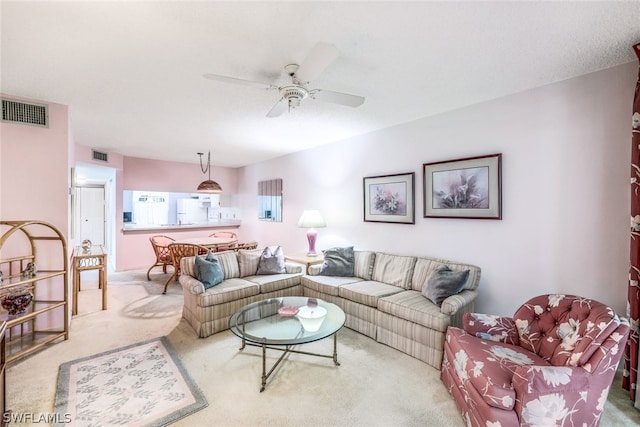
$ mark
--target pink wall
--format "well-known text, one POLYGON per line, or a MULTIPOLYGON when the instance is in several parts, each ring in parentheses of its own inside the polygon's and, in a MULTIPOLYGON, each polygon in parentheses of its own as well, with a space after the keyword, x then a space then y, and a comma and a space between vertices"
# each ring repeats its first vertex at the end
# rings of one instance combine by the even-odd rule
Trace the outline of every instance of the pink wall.
MULTIPOLYGON (((61 104, 48 103, 50 123, 49 128, 44 128, 20 124, 0 123, 0 140, 1 150, 0 169, 0 217, 4 220, 14 220, 37 219, 51 223, 67 236, 69 231, 69 218, 70 206, 69 201, 70 167, 69 158, 72 151, 68 125, 69 121, 68 108, 61 104)), ((13 99, 19 98, 7 95, 1 95, 13 99)))
MULTIPOLYGON (((71 243, 68 238, 70 227, 70 160, 73 155, 72 137, 69 132, 69 115, 67 106, 53 103, 47 103, 49 107, 49 127, 45 128, 19 124, 0 122, 0 220, 37 220, 46 222, 54 226, 65 236, 67 245, 67 258, 71 257, 71 243)), ((62 269, 64 264, 60 245, 44 241, 36 245, 37 255, 36 264, 42 269, 62 269)), ((23 254, 23 237, 21 233, 14 233, 3 245, 0 257, 4 259, 23 254)), ((53 286, 46 287, 44 282, 37 288, 39 298, 44 299, 50 298, 61 299, 64 291, 61 277, 56 277, 50 282, 53 286)), ((55 310, 38 317, 39 328, 46 328, 50 325, 58 328, 62 322, 62 311, 55 310)), ((45 102, 34 100, 30 100, 2 94, 3 97, 41 103, 45 102)), ((70 274, 66 288, 70 291, 72 284, 70 274)), ((53 235, 46 230, 41 232, 48 236, 53 235)), ((1 228, 0 233, 6 232, 7 228, 1 228)))
MULTIPOLYGON (((208 179, 208 175, 203 174, 199 164, 185 163, 129 157, 125 157, 123 164, 124 174, 123 189, 130 190, 162 191, 173 192, 194 192, 200 182, 208 179)), ((237 190, 237 169, 212 166, 211 179, 220 184, 225 194, 235 194, 237 190)), ((194 152, 194 162, 199 161, 197 156, 194 152)))

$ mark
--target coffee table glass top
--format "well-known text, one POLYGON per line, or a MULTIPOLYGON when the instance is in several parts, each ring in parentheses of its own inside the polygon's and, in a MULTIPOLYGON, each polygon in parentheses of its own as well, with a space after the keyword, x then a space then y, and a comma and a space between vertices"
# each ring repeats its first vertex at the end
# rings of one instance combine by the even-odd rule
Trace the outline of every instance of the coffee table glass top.
MULTIPOLYGON (((345 324, 345 313, 336 305, 316 298, 298 297, 281 297, 263 300, 244 306, 229 319, 229 327, 233 333, 244 340, 258 344, 279 345, 291 345, 302 344, 326 338, 336 333, 345 324), (323 308, 327 311, 318 329, 314 331, 305 329, 299 317, 305 312, 314 311, 314 318, 323 313, 323 308)), ((305 322, 308 329, 315 329, 314 325, 305 322)), ((318 319, 313 319, 318 323, 318 319)))

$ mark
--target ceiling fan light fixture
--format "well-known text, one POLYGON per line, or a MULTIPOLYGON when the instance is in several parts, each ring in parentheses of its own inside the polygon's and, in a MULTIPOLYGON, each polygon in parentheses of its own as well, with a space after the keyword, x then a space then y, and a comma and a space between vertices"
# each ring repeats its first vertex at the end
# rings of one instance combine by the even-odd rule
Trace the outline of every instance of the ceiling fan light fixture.
POLYGON ((222 187, 216 182, 211 179, 210 174, 211 170, 210 159, 210 150, 208 153, 207 165, 205 169, 202 163, 202 155, 205 153, 197 153, 200 158, 200 166, 203 173, 208 173, 209 179, 204 181, 199 184, 196 191, 199 193, 212 194, 217 194, 222 193, 222 187))
POLYGON ((291 86, 286 86, 281 89, 281 94, 283 98, 287 100, 288 106, 290 110, 299 106, 302 100, 309 96, 309 91, 304 87, 300 85, 289 85, 291 86))
POLYGON ((317 99, 321 101, 353 107, 358 107, 364 102, 365 98, 360 96, 321 89, 307 89, 308 85, 334 61, 339 55, 338 49, 332 43, 319 42, 312 49, 300 65, 293 63, 285 65, 284 69, 291 79, 291 84, 280 86, 268 83, 247 80, 216 74, 203 74, 207 79, 267 89, 278 89, 281 97, 265 116, 271 118, 278 117, 288 110, 289 112, 299 106, 305 98, 317 99))

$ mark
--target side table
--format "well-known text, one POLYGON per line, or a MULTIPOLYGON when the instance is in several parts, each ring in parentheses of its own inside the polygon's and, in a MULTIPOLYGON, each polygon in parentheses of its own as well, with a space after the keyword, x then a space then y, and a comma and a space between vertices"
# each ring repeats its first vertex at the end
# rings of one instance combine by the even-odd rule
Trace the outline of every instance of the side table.
POLYGON ((324 262, 324 258, 322 254, 318 254, 317 256, 309 256, 305 253, 293 253, 295 254, 285 255, 285 260, 287 260, 305 265, 305 270, 307 275, 309 272, 309 266, 317 264, 321 264, 324 262))
POLYGON ((78 311, 78 294, 81 288, 81 271, 98 270, 98 285, 102 292, 102 310, 107 310, 107 255, 101 245, 93 245, 88 250, 84 250, 80 245, 75 247, 72 261, 73 265, 73 294, 72 315, 76 315, 78 311))

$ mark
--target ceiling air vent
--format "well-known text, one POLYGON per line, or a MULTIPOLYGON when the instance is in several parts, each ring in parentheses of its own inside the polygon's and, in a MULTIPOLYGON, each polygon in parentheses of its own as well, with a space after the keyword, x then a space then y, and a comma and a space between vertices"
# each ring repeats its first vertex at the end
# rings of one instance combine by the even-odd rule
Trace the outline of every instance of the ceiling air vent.
POLYGON ((92 159, 95 160, 106 162, 108 162, 108 154, 103 152, 95 151, 97 150, 92 150, 92 159))
POLYGON ((48 106, 46 105, 29 103, 25 102, 6 99, 2 99, 2 121, 5 122, 25 124, 41 127, 48 127, 48 106))

